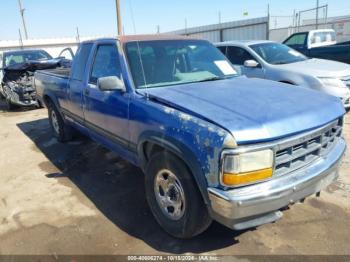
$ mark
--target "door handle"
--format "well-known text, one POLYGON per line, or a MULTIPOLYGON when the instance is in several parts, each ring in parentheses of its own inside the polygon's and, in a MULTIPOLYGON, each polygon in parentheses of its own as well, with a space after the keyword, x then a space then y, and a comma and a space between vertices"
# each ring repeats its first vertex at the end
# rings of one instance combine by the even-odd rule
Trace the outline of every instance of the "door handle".
POLYGON ((84 91, 84 95, 89 95, 90 91, 88 88, 85 88, 84 91))

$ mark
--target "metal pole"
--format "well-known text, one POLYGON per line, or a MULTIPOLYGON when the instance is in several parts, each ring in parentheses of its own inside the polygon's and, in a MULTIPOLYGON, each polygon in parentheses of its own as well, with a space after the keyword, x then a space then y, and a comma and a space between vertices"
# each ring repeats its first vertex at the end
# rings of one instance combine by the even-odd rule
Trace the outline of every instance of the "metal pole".
POLYGON ((266 40, 269 40, 270 34, 270 6, 268 3, 267 8, 267 17, 266 32, 266 40))
POLYGON ((116 0, 116 9, 117 21, 118 35, 122 35, 123 34, 122 31, 122 25, 120 11, 120 0, 116 0))
POLYGON ((20 28, 18 29, 19 33, 19 40, 21 48, 23 48, 23 43, 22 36, 20 28))
POLYGON ((318 29, 318 22, 319 8, 319 0, 317 0, 316 3, 316 29, 318 29))
POLYGON ((185 35, 187 35, 187 18, 185 18, 185 35))
POLYGON ((80 42, 80 36, 78 27, 76 27, 76 40, 79 44, 80 42))
POLYGON ((22 20, 23 26, 25 37, 27 40, 28 38, 28 37, 26 25, 25 21, 24 14, 25 9, 21 7, 23 6, 22 5, 21 0, 18 0, 19 7, 20 11, 21 18, 22 20))

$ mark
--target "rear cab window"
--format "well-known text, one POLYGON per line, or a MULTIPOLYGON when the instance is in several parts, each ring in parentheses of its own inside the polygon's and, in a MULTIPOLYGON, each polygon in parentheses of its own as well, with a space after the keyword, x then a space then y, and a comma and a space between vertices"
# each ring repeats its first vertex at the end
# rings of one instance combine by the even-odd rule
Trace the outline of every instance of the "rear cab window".
POLYGON ((83 81, 84 77, 85 70, 87 62, 88 59, 93 45, 92 43, 85 43, 80 46, 78 50, 74 60, 73 61, 72 70, 71 79, 81 81, 83 81))
POLYGON ((300 45, 304 46, 306 44, 307 34, 308 33, 299 33, 301 34, 296 34, 292 36, 284 42, 284 44, 289 45, 297 45, 301 46, 300 45))

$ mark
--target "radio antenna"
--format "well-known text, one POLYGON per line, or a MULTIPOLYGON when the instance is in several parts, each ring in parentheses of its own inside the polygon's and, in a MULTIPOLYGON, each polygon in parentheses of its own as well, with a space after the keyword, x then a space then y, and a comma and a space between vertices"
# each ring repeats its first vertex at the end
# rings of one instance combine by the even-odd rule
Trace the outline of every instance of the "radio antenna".
POLYGON ((134 16, 133 11, 132 2, 133 1, 129 0, 129 4, 131 19, 132 21, 134 34, 136 35, 136 28, 134 16))
MULTIPOLYGON (((136 41, 137 45, 137 47, 138 51, 137 51, 140 62, 142 73, 143 78, 145 86, 145 88, 147 91, 148 85, 146 81, 145 73, 143 63, 140 49, 139 42, 140 41, 136 41)), ((146 91, 146 96, 148 97, 148 95, 146 91)))

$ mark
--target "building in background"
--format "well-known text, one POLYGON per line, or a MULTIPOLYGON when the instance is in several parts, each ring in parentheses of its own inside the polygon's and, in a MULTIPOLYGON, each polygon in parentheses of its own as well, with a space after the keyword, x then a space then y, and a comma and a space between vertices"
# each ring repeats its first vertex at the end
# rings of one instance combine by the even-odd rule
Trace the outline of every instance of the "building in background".
MULTIPOLYGON (((186 35, 204 39, 214 42, 218 42, 236 40, 271 40, 281 42, 285 40, 290 35, 296 32, 312 30, 316 28, 315 19, 306 19, 299 25, 270 29, 270 16, 228 22, 181 29, 166 33, 173 34, 186 35)), ((95 36, 93 37, 80 37, 62 38, 40 39, 17 40, 5 41, 7 40, 0 41, 0 51, 19 49, 24 48, 39 49, 43 49, 55 57, 59 56, 60 51, 67 47, 71 47, 74 52, 81 41, 102 37, 115 37, 113 36, 95 36)), ((318 29, 335 29, 338 42, 350 41, 350 16, 330 17, 323 23, 318 25, 318 29)))
POLYGON ((237 21, 221 23, 202 26, 182 29, 180 30, 168 32, 170 34, 175 34, 191 36, 208 40, 212 42, 217 42, 234 40, 241 39, 251 40, 260 39, 268 39, 269 28, 268 17, 259 17, 261 18, 248 19, 237 21))
POLYGON ((21 49, 42 49, 46 51, 53 57, 57 57, 63 49, 68 47, 72 48, 73 52, 75 52, 80 42, 86 40, 104 37, 108 37, 109 38, 114 36, 93 36, 89 37, 82 37, 78 38, 74 37, 66 38, 50 38, 44 39, 12 40, 0 40, 0 51, 14 50, 21 49))

